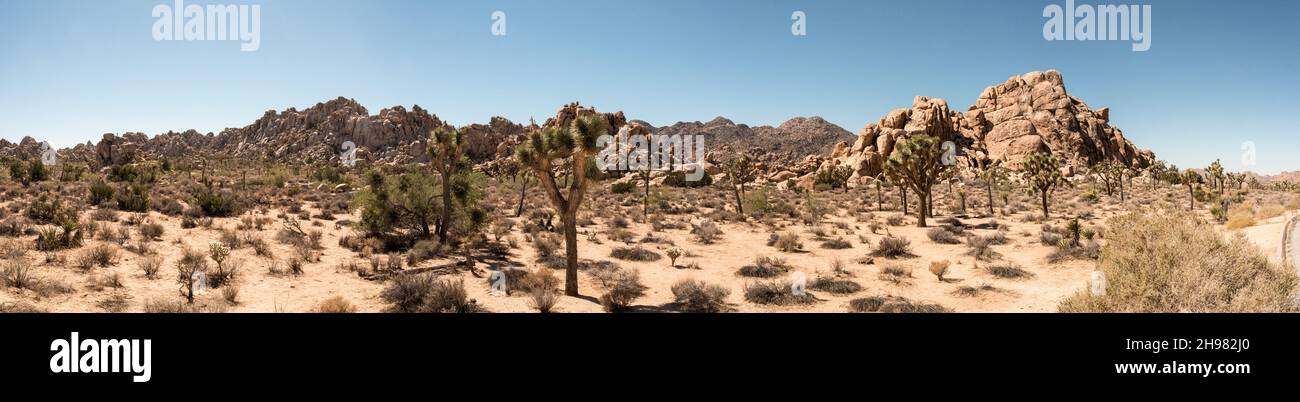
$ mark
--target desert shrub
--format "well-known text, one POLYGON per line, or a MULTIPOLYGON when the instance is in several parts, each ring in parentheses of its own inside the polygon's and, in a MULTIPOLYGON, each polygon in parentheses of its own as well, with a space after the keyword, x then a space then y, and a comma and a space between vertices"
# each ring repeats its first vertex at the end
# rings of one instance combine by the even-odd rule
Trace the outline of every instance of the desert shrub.
POLYGON ((355 313, 358 309, 352 303, 342 296, 333 296, 333 297, 323 300, 317 305, 314 311, 320 313, 334 314, 343 313, 355 313))
POLYGON ((878 279, 896 284, 904 284, 909 279, 913 277, 911 269, 900 266, 886 266, 881 268, 878 275, 878 279))
POLYGON ((606 289, 606 293, 599 298, 600 302, 607 312, 614 312, 623 311, 630 307, 634 300, 643 296, 647 288, 641 284, 638 271, 634 268, 621 268, 614 271, 614 278, 605 285, 606 289))
POLYGON ((633 243, 635 240, 635 234, 630 231, 624 229, 616 228, 611 228, 607 233, 608 238, 612 241, 627 243, 633 243))
POLYGON ((944 281, 944 276, 948 273, 951 262, 947 260, 943 260, 941 261, 932 261, 929 266, 929 271, 936 276, 939 281, 944 281))
POLYGON ((763 256, 756 258, 753 264, 744 266, 737 271, 738 275, 746 277, 765 278, 770 278, 779 276, 793 269, 784 259, 780 258, 763 256))
POLYGON ((126 296, 119 293, 120 294, 114 294, 96 303, 96 306, 99 307, 107 312, 116 313, 124 312, 129 307, 130 303, 126 296))
POLYGON ((889 296, 872 296, 851 300, 849 304, 849 311, 860 313, 872 312, 889 313, 941 313, 948 312, 948 309, 938 304, 919 302, 914 302, 905 298, 889 296))
POLYGON ((831 239, 821 243, 821 248, 826 249, 847 249, 852 247, 851 243, 847 241, 840 239, 831 239))
POLYGON ((719 238, 722 236, 723 232, 717 223, 710 220, 706 220, 697 225, 692 225, 691 234, 695 236, 697 241, 703 244, 712 244, 719 238))
POLYGON ((423 172, 415 172, 399 174, 386 174, 378 170, 371 170, 365 174, 365 187, 356 194, 352 204, 360 208, 360 218, 357 227, 369 237, 377 237, 391 235, 417 239, 427 239, 435 235, 433 231, 442 214, 442 202, 429 202, 442 194, 443 185, 450 185, 452 196, 451 222, 446 222, 448 237, 458 239, 478 231, 487 221, 487 214, 480 204, 483 197, 484 176, 479 172, 464 171, 454 175, 449 183, 442 183, 441 177, 423 172))
POLYGON ((999 278, 1010 279, 1016 279, 1031 278, 1035 276, 1033 273, 1016 266, 1008 264, 996 264, 985 267, 984 270, 991 275, 999 278))
POLYGON ((927 234, 928 238, 935 243, 944 244, 959 244, 961 241, 957 234, 952 231, 947 227, 936 227, 928 229, 927 234))
POLYGON ((21 236, 27 230, 28 226, 24 218, 16 216, 10 216, 1 221, 0 222, 0 236, 13 237, 21 236))
POLYGON ((755 304, 774 305, 806 305, 815 303, 818 300, 809 293, 805 292, 801 294, 796 294, 790 283, 777 281, 767 282, 760 281, 746 284, 743 291, 745 300, 755 304))
POLYGON ((700 179, 693 181, 687 180, 686 173, 685 171, 671 171, 664 179, 663 184, 667 186, 683 188, 694 188, 707 187, 713 183, 713 178, 706 171, 700 179))
POLYGON ((216 189, 210 186, 197 186, 192 190, 193 204, 197 206, 204 216, 213 217, 225 217, 232 216, 238 213, 240 209, 238 196, 229 190, 225 189, 216 189))
POLYGON ((808 288, 816 290, 825 291, 832 294, 840 295, 856 293, 862 289, 861 285, 853 281, 845 279, 836 279, 832 277, 824 276, 819 276, 808 284, 808 288))
POLYGON ((477 312, 481 310, 476 303, 468 299, 463 282, 459 280, 438 280, 432 274, 421 274, 399 275, 394 277, 380 295, 381 300, 391 304, 390 311, 402 313, 464 313, 477 312))
POLYGON ((1040 232, 1040 243, 1045 246, 1051 246, 1053 247, 1058 246, 1063 238, 1060 234, 1046 229, 1040 232))
POLYGON ((102 179, 98 179, 89 186, 89 195, 88 200, 91 205, 99 205, 113 199, 115 192, 114 188, 102 179))
POLYGON ((1106 235, 1107 241, 1097 266, 1106 279, 1104 294, 1096 295, 1085 289, 1065 299, 1058 307, 1063 312, 1295 312, 1294 298, 1298 278, 1292 268, 1275 265, 1243 236, 1226 238, 1188 212, 1167 212, 1162 213, 1135 213, 1118 216, 1108 221, 1106 235))
POLYGON ((160 224, 152 222, 148 222, 140 225, 139 230, 142 239, 154 241, 159 240, 164 233, 164 226, 160 224))
POLYGON ((614 183, 611 187, 611 194, 623 194, 632 193, 636 191, 638 187, 638 183, 631 181, 623 182, 614 183))
POLYGON ((778 235, 777 235, 776 239, 772 246, 783 252, 796 252, 802 250, 803 246, 800 237, 796 231, 789 231, 778 235))
POLYGON ((992 249, 992 245, 997 244, 998 240, 1005 242, 1005 235, 999 238, 993 235, 987 236, 973 236, 967 239, 967 243, 970 248, 966 254, 975 257, 980 260, 992 260, 998 258, 999 254, 992 249))
POLYGON ((872 256, 891 258, 907 257, 912 256, 910 245, 910 240, 905 238, 890 236, 886 236, 879 241, 874 249, 871 253, 872 256))
POLYGON ((150 190, 149 186, 142 184, 130 184, 117 191, 115 197, 118 209, 125 211, 138 212, 144 212, 148 210, 150 203, 150 190))
POLYGON ((611 252, 611 257, 623 260, 632 261, 638 261, 643 262, 656 261, 662 258, 660 254, 651 250, 643 248, 638 246, 639 247, 620 247, 614 248, 611 252))
POLYGON ((138 262, 139 267, 147 279, 156 279, 163 262, 162 256, 149 256, 141 258, 138 262))
POLYGON ((422 240, 415 243, 415 245, 406 253, 408 266, 415 266, 420 263, 434 258, 439 252, 441 248, 441 244, 437 242, 429 240, 422 240))
POLYGON ((537 310, 540 313, 549 313, 553 311, 555 305, 560 301, 560 295, 553 289, 540 289, 529 290, 527 302, 530 307, 537 310))
POLYGON ((5 266, 3 270, 0 274, 0 282, 3 282, 4 286, 20 289, 30 289, 36 285, 36 280, 31 270, 29 265, 24 258, 18 256, 4 261, 5 266))
POLYGON ((720 285, 710 284, 695 279, 685 279, 675 283, 671 288, 674 298, 674 302, 681 311, 697 313, 713 313, 725 311, 729 309, 725 299, 730 295, 730 290, 720 285))
POLYGON ((901 226, 905 223, 905 219, 903 215, 893 215, 886 217, 886 223, 890 226, 901 226))
POLYGON ((239 287, 235 286, 227 286, 222 289, 222 297, 228 304, 233 305, 239 305, 239 287))
POLYGON ((101 244, 94 247, 84 250, 81 256, 81 260, 91 262, 94 266, 105 267, 110 267, 116 264, 120 253, 118 248, 114 246, 106 244, 101 244))
POLYGON ((560 246, 560 242, 557 235, 549 233, 540 233, 534 237, 533 244, 536 254, 539 259, 553 257, 560 246))

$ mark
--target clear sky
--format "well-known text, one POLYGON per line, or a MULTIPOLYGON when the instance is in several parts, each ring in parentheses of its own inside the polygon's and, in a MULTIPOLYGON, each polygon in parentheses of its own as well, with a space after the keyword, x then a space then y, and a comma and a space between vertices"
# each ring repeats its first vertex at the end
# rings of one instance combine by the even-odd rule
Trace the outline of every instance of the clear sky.
POLYGON ((1066 1, 1018 0, 798 1, 794 0, 416 1, 386 0, 191 0, 185 4, 261 4, 261 49, 241 53, 238 42, 154 41, 152 8, 174 0, 0 0, 0 136, 14 142, 28 134, 61 147, 99 138, 105 132, 213 131, 250 124, 267 110, 307 106, 340 96, 355 98, 374 113, 387 106, 418 104, 455 125, 484 122, 496 114, 518 122, 549 117, 560 105, 575 100, 660 125, 725 116, 739 123, 776 125, 791 117, 818 115, 853 132, 920 95, 945 98, 955 110, 966 110, 984 88, 1031 70, 1060 69, 1070 92, 1095 108, 1112 107, 1112 122, 1137 144, 1182 167, 1201 167, 1218 157, 1231 170, 1242 169, 1242 142, 1255 142, 1259 173, 1300 170, 1300 110, 1295 103, 1300 87, 1300 1, 1152 1, 1151 50, 1133 53, 1129 41, 1048 41, 1043 38, 1044 6, 1066 1), (807 14, 807 37, 791 35, 791 12, 798 10, 807 14), (506 12, 506 36, 492 36, 492 12, 506 12))

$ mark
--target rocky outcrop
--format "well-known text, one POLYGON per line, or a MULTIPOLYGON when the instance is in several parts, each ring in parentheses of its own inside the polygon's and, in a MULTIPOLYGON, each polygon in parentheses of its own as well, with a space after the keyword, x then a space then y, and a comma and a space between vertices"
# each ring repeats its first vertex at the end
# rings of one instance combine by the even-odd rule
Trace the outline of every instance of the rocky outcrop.
POLYGON ((895 144, 914 135, 927 135, 955 143, 967 164, 974 166, 997 164, 1014 168, 1030 154, 1042 151, 1052 152, 1072 167, 1087 167, 1103 161, 1114 160, 1135 168, 1145 167, 1155 159, 1150 151, 1139 149, 1124 136, 1121 130, 1109 125, 1109 109, 1092 110, 1084 102, 1067 94, 1061 74, 1053 70, 1012 77, 1002 84, 986 88, 975 104, 965 112, 952 111, 945 100, 917 96, 910 108, 894 110, 876 123, 867 124, 850 147, 845 143, 831 152, 832 158, 822 166, 845 165, 853 167, 855 179, 877 176, 882 170, 885 159, 893 152, 895 144))

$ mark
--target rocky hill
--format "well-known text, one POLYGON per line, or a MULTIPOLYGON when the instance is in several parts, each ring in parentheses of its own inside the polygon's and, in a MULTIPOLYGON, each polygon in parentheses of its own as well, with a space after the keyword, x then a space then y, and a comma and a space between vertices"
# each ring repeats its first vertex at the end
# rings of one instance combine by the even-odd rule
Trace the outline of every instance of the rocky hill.
POLYGON ((1109 124, 1110 108, 1093 110, 1081 100, 1068 94, 1060 73, 1050 70, 1011 77, 1005 83, 987 87, 967 112, 952 111, 946 101, 919 96, 915 98, 911 107, 892 111, 878 122, 867 124, 852 144, 839 143, 823 166, 848 165, 854 169, 854 178, 872 177, 880 173, 885 159, 893 152, 894 145, 912 135, 925 134, 956 143, 970 165, 997 164, 1016 168, 1029 154, 1046 150, 1057 155, 1071 168, 1087 167, 1106 160, 1114 160, 1139 169, 1154 160, 1154 153, 1139 149, 1124 136, 1122 131, 1109 124))
POLYGON ((717 117, 705 123, 697 122, 681 122, 668 126, 650 129, 654 134, 673 135, 705 135, 708 152, 720 157, 710 159, 728 159, 720 156, 744 153, 749 153, 760 161, 769 164, 781 164, 799 161, 810 155, 829 154, 836 143, 854 140, 852 133, 819 117, 795 117, 776 127, 766 126, 751 127, 744 124, 737 124, 725 117, 717 117))

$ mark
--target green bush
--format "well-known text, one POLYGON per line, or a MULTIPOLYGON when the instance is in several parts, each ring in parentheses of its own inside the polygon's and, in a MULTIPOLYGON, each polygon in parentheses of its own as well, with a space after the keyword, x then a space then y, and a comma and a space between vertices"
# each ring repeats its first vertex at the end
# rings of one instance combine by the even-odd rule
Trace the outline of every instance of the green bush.
POLYGON ((626 182, 622 182, 614 183, 611 187, 611 193, 616 194, 624 194, 631 193, 636 191, 638 187, 638 183, 631 181, 626 182))
POLYGON ((112 199, 116 190, 102 179, 97 179, 89 188, 89 203, 92 205, 99 205, 112 199))
POLYGON ((713 178, 706 172, 704 172, 703 177, 695 181, 688 181, 686 177, 686 172, 682 171, 672 171, 664 178, 664 184, 671 187, 690 188, 697 188, 709 186, 713 184, 713 178))
POLYGON ((216 217, 224 217, 236 215, 240 209, 236 196, 231 191, 222 189, 215 189, 210 186, 197 186, 193 192, 194 204, 198 206, 205 216, 216 217))
POLYGON ((145 212, 149 209, 150 189, 147 185, 141 184, 131 184, 116 192, 116 199, 119 210, 134 212, 145 212))

